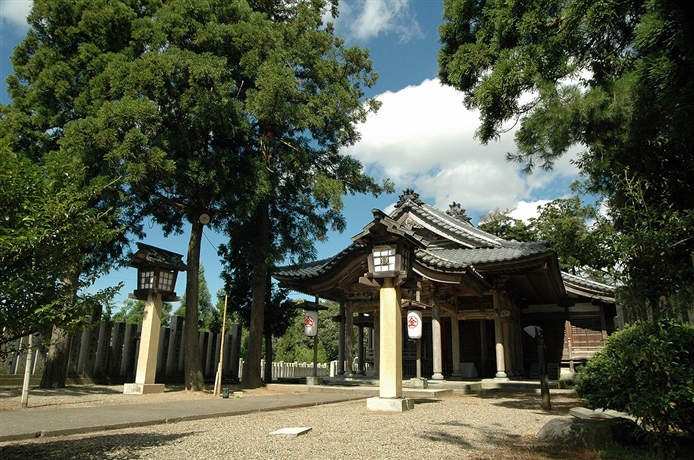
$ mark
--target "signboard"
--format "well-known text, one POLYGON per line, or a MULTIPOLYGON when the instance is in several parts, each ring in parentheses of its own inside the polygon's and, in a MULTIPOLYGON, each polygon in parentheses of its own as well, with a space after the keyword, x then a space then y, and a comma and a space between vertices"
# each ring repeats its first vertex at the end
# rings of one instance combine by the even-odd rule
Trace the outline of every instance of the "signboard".
POLYGON ((318 311, 306 311, 305 314, 304 327, 305 325, 305 334, 310 337, 316 336, 318 327, 318 311))
POLYGON ((411 339, 420 339, 422 336, 422 317, 420 311, 408 311, 407 318, 407 325, 408 337, 411 339))

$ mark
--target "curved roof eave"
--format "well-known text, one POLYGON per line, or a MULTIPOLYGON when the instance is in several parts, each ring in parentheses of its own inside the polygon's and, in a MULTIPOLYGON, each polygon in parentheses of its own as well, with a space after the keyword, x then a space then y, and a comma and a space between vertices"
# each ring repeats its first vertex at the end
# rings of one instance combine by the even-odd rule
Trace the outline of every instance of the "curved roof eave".
POLYGON ((587 279, 562 271, 561 273, 564 284, 567 291, 573 294, 589 298, 615 303, 616 299, 616 288, 612 286, 587 279))

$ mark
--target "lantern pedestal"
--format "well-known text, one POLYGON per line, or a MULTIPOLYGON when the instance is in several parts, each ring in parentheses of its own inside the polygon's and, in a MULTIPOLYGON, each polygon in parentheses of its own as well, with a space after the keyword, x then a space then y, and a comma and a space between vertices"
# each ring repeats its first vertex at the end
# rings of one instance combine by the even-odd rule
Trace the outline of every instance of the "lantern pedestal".
POLYGON ((405 411, 414 409, 414 400, 406 398, 392 398, 372 397, 367 399, 367 409, 374 411, 404 412, 405 411))
POLYGON ((125 384, 124 389, 124 394, 144 394, 159 393, 164 391, 164 384, 155 384, 158 348, 161 325, 162 307, 162 301, 161 296, 150 292, 145 304, 141 336, 137 363, 135 384, 125 384))
POLYGON ((163 393, 165 390, 165 384, 147 384, 129 383, 125 383, 124 386, 124 394, 148 394, 163 393))

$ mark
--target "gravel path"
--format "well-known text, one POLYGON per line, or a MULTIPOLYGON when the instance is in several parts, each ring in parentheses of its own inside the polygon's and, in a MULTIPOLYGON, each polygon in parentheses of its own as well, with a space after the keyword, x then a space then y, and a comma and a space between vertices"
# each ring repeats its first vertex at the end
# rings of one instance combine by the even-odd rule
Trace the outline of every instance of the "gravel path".
MULTIPOLYGON (((552 398, 553 410, 547 413, 540 409, 540 396, 532 394, 487 393, 482 395, 450 394, 437 399, 417 400, 414 410, 401 413, 384 413, 368 411, 364 400, 320 406, 145 427, 60 438, 45 438, 25 442, 0 444, 0 458, 7 460, 37 458, 66 459, 173 459, 377 459, 414 458, 519 459, 568 458, 600 458, 589 453, 562 452, 560 448, 545 445, 536 440, 537 431, 551 418, 567 416, 569 408, 580 404, 578 399, 558 394, 552 398), (289 427, 311 427, 310 432, 296 437, 270 436, 270 432, 289 427)), ((81 396, 58 396, 58 390, 48 390, 56 393, 30 396, 30 401, 46 410, 55 407, 75 407, 80 404, 115 404, 124 401, 122 393, 117 396, 106 391, 111 387, 100 387, 100 393, 81 392, 81 396)), ((162 395, 147 395, 148 398, 168 399, 175 403, 176 398, 214 397, 210 394, 168 391, 162 395)), ((0 389, 0 410, 8 409, 7 398, 17 401, 8 389, 0 389)), ((250 397, 270 390, 256 390, 243 397, 250 397)))

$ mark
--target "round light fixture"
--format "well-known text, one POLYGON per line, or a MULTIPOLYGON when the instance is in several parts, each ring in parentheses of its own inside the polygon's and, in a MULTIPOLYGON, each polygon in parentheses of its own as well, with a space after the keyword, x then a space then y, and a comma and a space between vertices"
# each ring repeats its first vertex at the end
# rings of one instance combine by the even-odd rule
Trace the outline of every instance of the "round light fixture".
POLYGON ((199 222, 204 225, 208 224, 210 221, 210 217, 208 214, 204 213, 199 216, 199 222))

